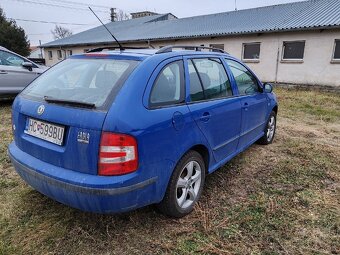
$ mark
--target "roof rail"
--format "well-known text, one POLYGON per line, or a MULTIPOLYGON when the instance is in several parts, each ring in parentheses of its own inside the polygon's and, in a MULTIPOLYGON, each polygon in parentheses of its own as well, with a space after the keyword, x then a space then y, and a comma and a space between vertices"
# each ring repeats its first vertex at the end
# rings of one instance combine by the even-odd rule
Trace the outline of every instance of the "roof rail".
POLYGON ((210 51, 214 51, 222 53, 229 54, 229 53, 223 50, 218 48, 202 46, 186 45, 180 45, 182 46, 174 45, 171 45, 163 47, 162 48, 158 50, 155 54, 159 54, 171 52, 173 51, 173 49, 193 50, 197 51, 201 51, 201 49, 209 49, 210 51))
POLYGON ((124 46, 123 49, 122 49, 118 46, 111 46, 109 47, 101 47, 92 49, 86 52, 86 53, 99 52, 106 50, 114 50, 118 49, 122 51, 123 50, 130 49, 150 49, 147 47, 128 47, 124 46))

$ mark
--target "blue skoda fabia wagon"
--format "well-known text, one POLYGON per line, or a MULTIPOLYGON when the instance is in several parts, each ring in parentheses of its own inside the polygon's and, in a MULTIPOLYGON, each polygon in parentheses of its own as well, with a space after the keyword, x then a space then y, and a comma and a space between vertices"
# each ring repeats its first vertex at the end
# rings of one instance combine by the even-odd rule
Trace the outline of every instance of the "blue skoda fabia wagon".
POLYGON ((67 205, 86 211, 101 213, 123 212, 155 203, 163 213, 173 217, 181 217, 191 212, 202 193, 206 175, 213 172, 254 143, 268 144, 273 141, 276 126, 277 100, 270 84, 262 84, 253 72, 241 62, 221 50, 194 46, 190 48, 168 46, 159 50, 141 49, 97 49, 87 54, 72 56, 48 70, 29 85, 13 102, 13 124, 14 142, 9 145, 9 155, 16 170, 23 179, 35 189, 49 197, 67 205))

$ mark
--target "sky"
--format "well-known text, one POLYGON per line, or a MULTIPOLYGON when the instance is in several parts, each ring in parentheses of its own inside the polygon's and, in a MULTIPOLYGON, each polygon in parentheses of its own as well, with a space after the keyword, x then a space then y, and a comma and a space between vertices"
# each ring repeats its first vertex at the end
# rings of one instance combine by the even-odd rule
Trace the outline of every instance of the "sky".
MULTIPOLYGON (((51 31, 57 24, 70 29, 75 34, 80 32, 100 25, 99 22, 87 8, 87 6, 91 6, 104 23, 110 22, 110 7, 114 7, 127 13, 142 11, 146 10, 161 13, 166 13, 170 12, 179 18, 231 11, 235 10, 235 0, 166 0, 125 0, 123 1, 113 0, 19 0, 0 0, 0 6, 4 11, 7 18, 11 18, 16 20, 17 24, 23 28, 28 36, 31 46, 39 45, 39 39, 43 44, 54 40, 51 31)), ((238 10, 299 1, 302 0, 236 0, 236 6, 238 10)))

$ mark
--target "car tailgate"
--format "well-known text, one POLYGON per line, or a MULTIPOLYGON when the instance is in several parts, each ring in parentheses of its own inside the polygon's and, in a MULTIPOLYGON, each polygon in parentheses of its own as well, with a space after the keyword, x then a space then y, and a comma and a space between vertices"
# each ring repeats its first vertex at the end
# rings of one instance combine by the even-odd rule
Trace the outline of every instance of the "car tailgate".
POLYGON ((102 126, 107 112, 88 109, 51 104, 44 102, 33 101, 20 97, 15 100, 13 108, 13 127, 15 127, 14 135, 16 145, 23 151, 45 162, 67 169, 84 173, 93 174, 97 174, 98 152, 102 126), (64 133, 61 145, 33 136, 27 132, 30 118, 37 121, 49 124, 64 128, 64 133), (38 115, 38 108, 43 105, 44 111, 38 115))

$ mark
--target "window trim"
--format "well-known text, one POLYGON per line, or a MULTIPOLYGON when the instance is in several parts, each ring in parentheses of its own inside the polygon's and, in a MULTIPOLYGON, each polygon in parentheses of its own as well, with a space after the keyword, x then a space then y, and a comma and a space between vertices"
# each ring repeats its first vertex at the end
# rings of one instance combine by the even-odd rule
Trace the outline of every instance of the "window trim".
MULTIPOLYGON (((201 56, 195 57, 197 56, 193 56, 191 57, 187 57, 187 63, 188 65, 190 60, 191 61, 199 78, 200 83, 204 96, 204 100, 192 101, 190 95, 190 83, 189 86, 189 97, 190 101, 187 102, 187 104, 193 104, 197 103, 214 101, 219 100, 223 100, 233 98, 239 96, 234 94, 234 88, 233 90, 232 80, 228 70, 225 65, 224 60, 224 59, 218 56, 201 56), (226 75, 229 81, 232 94, 231 96, 226 96, 217 98, 213 98, 207 99, 205 95, 205 90, 202 81, 195 63, 191 60, 200 59, 212 59, 210 58, 219 59, 221 62, 221 64, 226 73, 226 75)), ((189 77, 191 75, 188 73, 189 77)), ((190 77, 189 78, 189 83, 190 81, 190 77)))
POLYGON ((148 97, 148 109, 153 110, 157 109, 166 108, 182 105, 186 104, 186 87, 184 62, 183 59, 176 59, 176 60, 166 63, 161 69, 158 73, 156 77, 153 81, 148 97), (180 87, 181 85, 180 92, 180 96, 179 100, 170 102, 152 103, 151 100, 151 96, 154 87, 157 82, 160 75, 168 66, 173 64, 176 62, 181 62, 180 66, 179 64, 180 70, 180 87))
POLYGON ((339 43, 339 48, 340 46, 340 39, 335 39, 334 41, 332 54, 331 59, 331 63, 336 64, 340 64, 340 56, 339 58, 335 58, 335 54, 336 44, 339 43))
POLYGON ((246 43, 242 43, 242 61, 248 63, 246 62, 253 63, 258 63, 260 62, 261 52, 261 42, 248 42, 246 43), (244 58, 245 48, 245 46, 249 45, 253 45, 255 44, 259 44, 260 46, 259 54, 259 58, 257 59, 252 59, 244 58))
POLYGON ((279 62, 284 63, 304 63, 305 53, 306 44, 306 40, 295 40, 291 41, 283 41, 282 44, 281 61, 279 62), (296 42, 304 42, 303 54, 303 58, 302 59, 288 58, 284 58, 285 48, 285 43, 294 43, 296 42))

